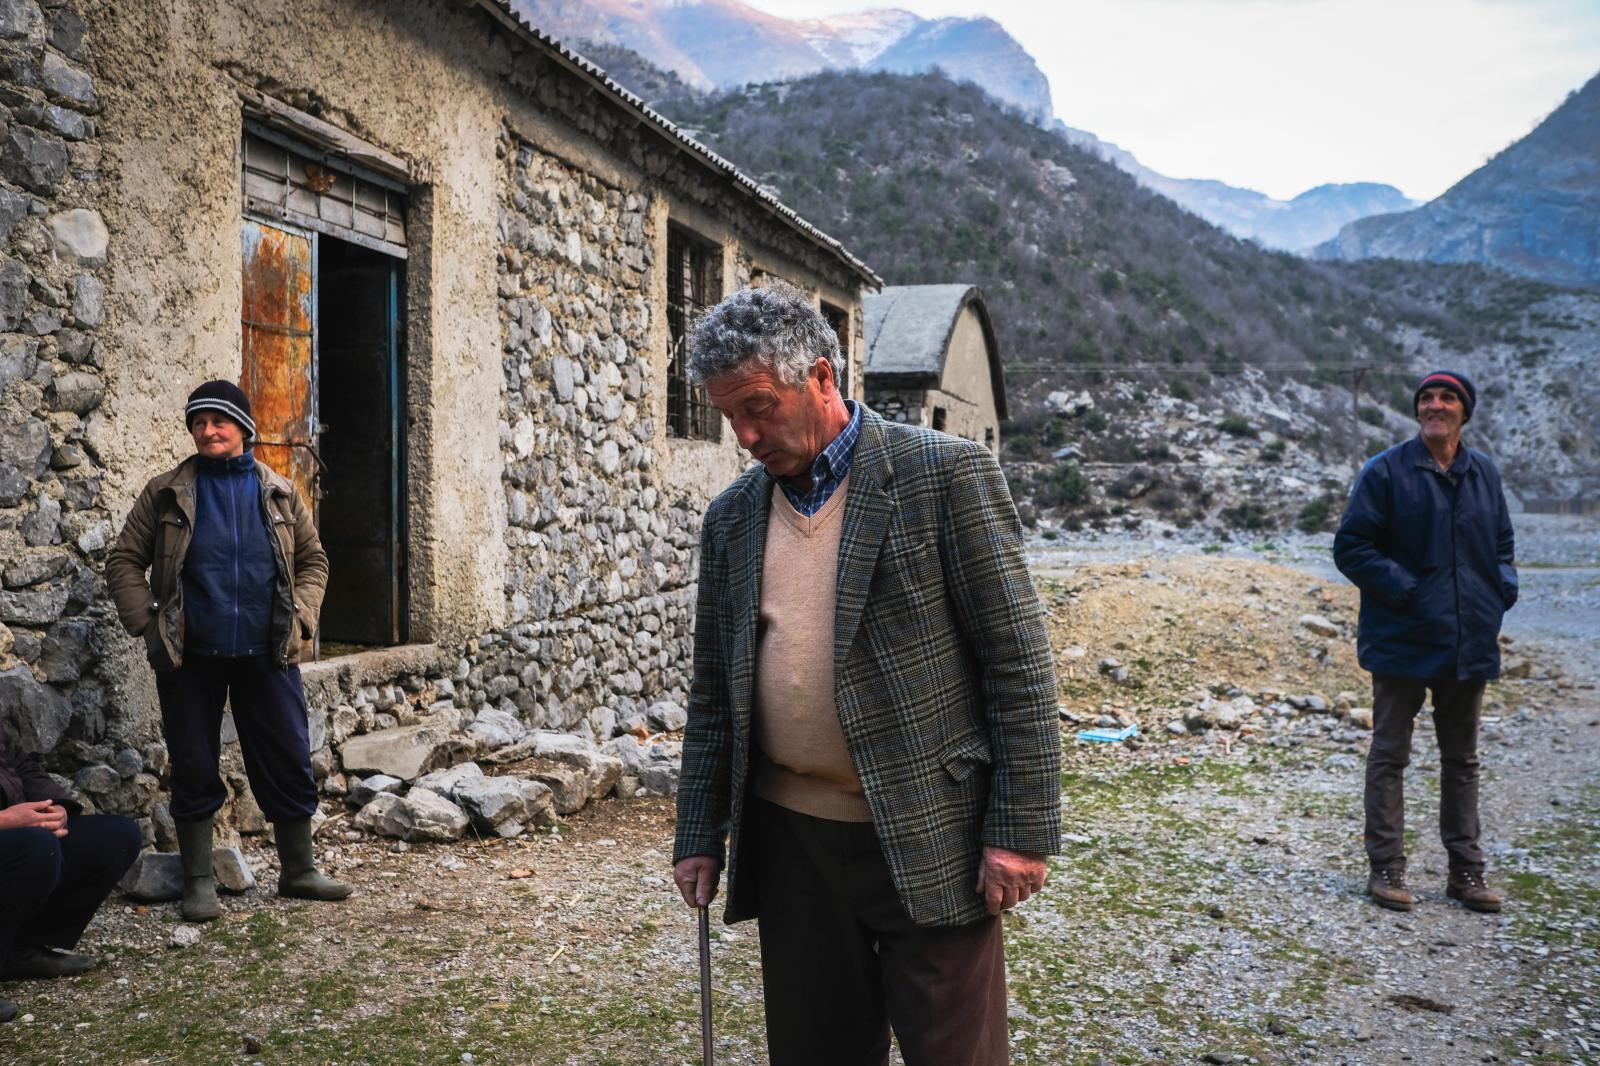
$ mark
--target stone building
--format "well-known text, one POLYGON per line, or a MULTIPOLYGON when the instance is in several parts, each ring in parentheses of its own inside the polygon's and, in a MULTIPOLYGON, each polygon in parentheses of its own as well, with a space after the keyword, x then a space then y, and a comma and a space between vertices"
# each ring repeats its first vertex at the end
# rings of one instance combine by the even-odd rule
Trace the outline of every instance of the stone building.
POLYGON ((999 456, 999 423, 1007 417, 1003 373, 992 324, 982 295, 976 287, 962 284, 892 286, 865 297, 866 397, 868 404, 891 420, 926 426, 982 443, 999 456))
POLYGON ((698 517, 709 496, 735 476, 745 460, 681 370, 682 338, 691 316, 738 286, 778 276, 814 294, 851 354, 851 390, 863 389, 862 293, 880 282, 860 261, 498 0, 129 0, 0 0, 0 579, 0 706, 27 743, 63 772, 90 765, 106 806, 148 811, 162 772, 151 671, 117 626, 100 575, 105 550, 144 481, 193 451, 181 419, 185 394, 206 378, 239 378, 254 397, 262 455, 314 498, 333 569, 315 661, 305 668, 318 775, 338 777, 338 747, 350 736, 431 721, 464 732, 487 714, 506 729, 551 728, 602 739, 651 701, 685 696, 698 517))

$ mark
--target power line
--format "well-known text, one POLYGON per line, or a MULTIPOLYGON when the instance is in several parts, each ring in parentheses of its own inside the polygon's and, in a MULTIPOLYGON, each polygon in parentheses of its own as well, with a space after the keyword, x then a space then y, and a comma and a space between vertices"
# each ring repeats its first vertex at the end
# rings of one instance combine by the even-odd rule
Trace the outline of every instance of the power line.
POLYGON ((1063 364, 1004 364, 1003 371, 1029 371, 1043 373, 1102 374, 1124 374, 1145 372, 1172 375, 1200 375, 1215 376, 1238 375, 1250 370, 1266 373, 1295 373, 1320 372, 1344 374, 1359 371, 1381 375, 1400 375, 1409 378, 1417 374, 1416 369, 1404 367, 1383 368, 1365 364, 1340 364, 1322 363, 1262 365, 1246 364, 1235 367, 1212 368, 1177 364, 1064 365, 1063 364))

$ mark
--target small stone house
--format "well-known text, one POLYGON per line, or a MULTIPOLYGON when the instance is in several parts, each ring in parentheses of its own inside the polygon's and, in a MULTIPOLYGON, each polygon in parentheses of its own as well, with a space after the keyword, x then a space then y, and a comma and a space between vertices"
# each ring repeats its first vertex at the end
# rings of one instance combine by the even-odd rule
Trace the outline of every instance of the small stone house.
POLYGON ((143 483, 193 451, 181 418, 186 393, 206 378, 239 378, 255 402, 259 456, 292 478, 314 504, 333 570, 320 633, 305 668, 318 776, 338 778, 340 746, 351 736, 432 721, 460 734, 491 709, 500 722, 603 739, 652 702, 685 698, 699 517, 707 500, 747 462, 683 370, 683 336, 696 313, 739 286, 779 277, 812 293, 846 345, 853 394, 864 390, 862 294, 880 282, 863 263, 499 0, 128 0, 0 0, 0 475, 0 711, 57 770, 113 766, 99 800, 113 809, 151 810, 162 771, 151 673, 118 626, 100 575, 106 550, 143 483))
POLYGON ((983 298, 977 287, 961 284, 890 286, 865 297, 866 341, 866 396, 868 404, 891 420, 929 427, 981 443, 999 456, 999 424, 1007 417, 1004 379, 993 327, 983 298))

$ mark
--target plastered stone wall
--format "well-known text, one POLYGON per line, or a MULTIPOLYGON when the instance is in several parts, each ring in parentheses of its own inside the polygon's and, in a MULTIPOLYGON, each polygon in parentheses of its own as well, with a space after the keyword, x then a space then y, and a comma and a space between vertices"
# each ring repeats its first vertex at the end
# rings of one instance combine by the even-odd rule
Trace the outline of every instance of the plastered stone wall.
POLYGON ((938 387, 922 389, 900 385, 868 384, 867 401, 888 420, 932 427, 936 406, 945 409, 945 432, 989 445, 997 456, 1000 447, 998 407, 991 377, 987 345, 979 317, 969 304, 960 312, 951 334, 943 375, 938 387))
POLYGON ((926 404, 929 419, 933 406, 946 408, 946 432, 986 444, 986 431, 994 431, 993 447, 998 448, 998 418, 986 342, 978 315, 969 304, 958 316, 950 341, 950 349, 940 387, 929 392, 926 404))
MULTIPOLYGON (((191 452, 180 411, 195 383, 240 372, 240 88, 261 92, 404 159, 412 169, 404 295, 411 647, 307 665, 314 769, 331 794, 342 788, 338 747, 348 737, 443 715, 465 730, 486 710, 512 714, 524 725, 601 737, 645 703, 685 696, 698 522, 705 504, 746 462, 729 439, 716 446, 665 437, 665 220, 689 223, 725 248, 724 289, 748 282, 755 270, 778 274, 859 315, 859 278, 839 260, 473 4, 374 0, 137 0, 116 4, 0 0, 0 526, 0 705, 30 744, 104 808, 148 815, 152 837, 170 846, 153 678, 136 643, 120 631, 99 576, 105 550, 143 484, 191 452)), ((263 829, 225 727, 224 776, 234 794, 224 819, 242 832, 263 829)))

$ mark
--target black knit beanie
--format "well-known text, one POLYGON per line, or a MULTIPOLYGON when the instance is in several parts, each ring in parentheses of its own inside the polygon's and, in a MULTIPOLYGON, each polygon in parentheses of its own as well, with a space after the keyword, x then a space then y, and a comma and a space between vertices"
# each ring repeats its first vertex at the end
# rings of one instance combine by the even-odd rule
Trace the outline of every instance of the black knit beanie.
POLYGON ((1471 419, 1476 402, 1476 390, 1470 378, 1463 373, 1451 370, 1439 370, 1425 376, 1414 391, 1413 408, 1415 414, 1420 395, 1424 389, 1444 387, 1455 393, 1461 399, 1464 409, 1464 422, 1471 419))
POLYGON ((213 380, 200 385, 189 396, 185 407, 186 425, 191 427, 197 413, 206 410, 216 411, 230 418, 241 426, 247 438, 255 438, 256 427, 252 417, 249 399, 237 385, 225 380, 213 380))

